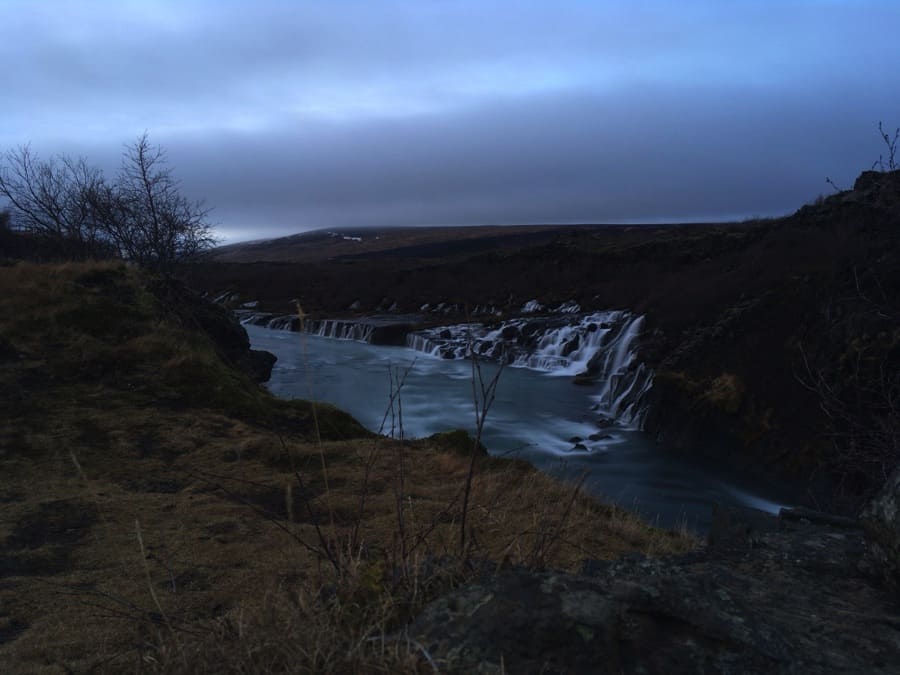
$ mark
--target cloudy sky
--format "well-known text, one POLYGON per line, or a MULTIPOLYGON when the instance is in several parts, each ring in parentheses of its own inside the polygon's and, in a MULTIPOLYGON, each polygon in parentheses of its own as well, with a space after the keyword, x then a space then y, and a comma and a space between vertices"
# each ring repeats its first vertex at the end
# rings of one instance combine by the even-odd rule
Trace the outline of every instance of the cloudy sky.
POLYGON ((152 142, 163 145, 187 195, 206 199, 221 236, 231 241, 341 226, 682 221, 782 214, 830 190, 825 176, 845 187, 883 151, 875 125, 900 126, 900 3, 895 0, 661 0, 656 2, 435 0, 315 2, 0 0, 0 149, 30 143, 38 155, 80 154, 114 174, 123 145, 147 130, 152 142))

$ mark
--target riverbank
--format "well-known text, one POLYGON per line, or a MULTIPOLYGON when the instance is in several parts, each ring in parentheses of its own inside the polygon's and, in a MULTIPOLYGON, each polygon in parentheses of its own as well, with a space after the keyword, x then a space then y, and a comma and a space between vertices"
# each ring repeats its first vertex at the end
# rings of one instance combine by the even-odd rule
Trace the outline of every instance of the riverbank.
POLYGON ((558 483, 521 462, 476 456, 461 546, 462 500, 473 450, 464 434, 404 443, 372 435, 347 414, 325 404, 278 400, 256 385, 268 359, 249 353, 246 335, 225 313, 177 284, 158 282, 121 263, 47 265, 20 264, 0 268, 0 497, 3 509, 0 536, 0 670, 34 672, 221 669, 236 656, 226 646, 271 645, 269 666, 284 656, 293 669, 341 672, 371 668, 415 670, 422 658, 414 646, 398 642, 386 651, 376 639, 401 627, 424 603, 490 567, 516 566, 576 569, 585 558, 614 558, 630 552, 658 555, 693 548, 697 540, 649 527, 626 513, 584 496, 577 485, 558 483))
MULTIPOLYGON (((714 504, 733 504, 778 511, 780 506, 791 503, 791 490, 776 491, 770 482, 759 484, 727 471, 716 471, 668 452, 636 429, 631 417, 611 415, 607 383, 573 385, 570 367, 552 371, 520 367, 504 367, 481 436, 491 455, 524 459, 546 473, 576 481, 584 473, 584 490, 642 515, 646 520, 671 528, 686 527, 705 536, 714 504)), ((425 437, 449 427, 474 428, 472 397, 472 362, 467 359, 450 359, 406 347, 375 345, 348 339, 344 340, 246 325, 252 344, 279 356, 266 388, 282 398, 313 398, 329 402, 349 412, 368 429, 396 435, 402 433, 407 438, 425 437), (401 374, 404 384, 393 415, 385 418, 390 396, 388 380, 390 372, 401 374), (402 403, 402 421, 397 418, 402 403)), ((485 381, 498 373, 499 365, 486 360, 480 363, 485 381)), ((623 364, 629 360, 628 351, 612 339, 610 348, 623 364)))

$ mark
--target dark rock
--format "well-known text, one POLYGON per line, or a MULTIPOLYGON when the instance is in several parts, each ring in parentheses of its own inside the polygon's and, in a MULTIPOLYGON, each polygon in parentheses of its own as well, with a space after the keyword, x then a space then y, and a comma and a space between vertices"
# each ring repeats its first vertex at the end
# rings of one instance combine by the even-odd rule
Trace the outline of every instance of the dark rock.
POLYGON ((890 476, 882 489, 864 509, 859 518, 866 534, 866 548, 868 562, 882 580, 896 593, 900 592, 900 468, 890 476))
POLYGON ((837 199, 845 203, 860 203, 864 205, 886 211, 896 212, 900 204, 900 170, 893 171, 863 171, 854 183, 853 190, 830 198, 837 199))
POLYGON ((519 334, 519 330, 517 326, 513 325, 507 325, 502 329, 501 333, 501 337, 506 340, 511 340, 516 339, 519 334))
POLYGON ((573 445, 573 450, 583 451, 587 451, 588 450, 587 446, 580 442, 578 442, 573 445))
POLYGON ((819 524, 856 529, 860 527, 858 519, 828 513, 804 507, 792 507, 788 508, 782 508, 779 513, 779 517, 785 520, 804 521, 819 524))
POLYGON ((715 504, 713 508, 710 529, 708 536, 708 544, 712 547, 751 547, 758 541, 759 533, 777 531, 779 527, 779 521, 777 517, 770 513, 750 508, 715 504))
POLYGON ((574 436, 569 439, 569 442, 573 443, 573 444, 582 442, 583 438, 579 436, 574 436))
POLYGON ((267 351, 250 349, 236 362, 244 370, 257 382, 265 382, 270 379, 272 369, 277 360, 277 356, 267 351))
POLYGON ((380 322, 375 324, 369 342, 374 345, 401 346, 406 344, 406 335, 413 330, 414 326, 408 323, 399 322, 395 323, 385 322, 380 322))
POLYGON ((613 437, 609 434, 602 434, 597 433, 591 434, 588 438, 592 441, 610 440, 613 437))
POLYGON ((578 349, 580 345, 580 340, 577 334, 575 336, 564 344, 561 350, 561 356, 566 357, 570 355, 578 349))
POLYGON ((529 321, 522 326, 520 330, 522 337, 526 337, 531 336, 543 330, 546 325, 546 322, 536 321, 529 321))
POLYGON ((863 548, 861 531, 783 521, 767 514, 734 514, 728 516, 729 523, 747 523, 754 534, 752 546, 718 546, 662 561, 637 557, 586 566, 584 575, 518 570, 507 571, 456 591, 428 605, 407 630, 426 649, 441 672, 456 673, 698 673, 894 673, 900 668, 900 608, 856 569, 863 548))

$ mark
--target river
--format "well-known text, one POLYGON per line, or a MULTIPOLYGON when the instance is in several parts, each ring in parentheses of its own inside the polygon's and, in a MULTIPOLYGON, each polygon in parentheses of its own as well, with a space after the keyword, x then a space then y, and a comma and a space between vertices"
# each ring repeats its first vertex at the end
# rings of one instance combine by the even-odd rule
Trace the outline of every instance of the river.
MULTIPOLYGON (((572 479, 587 471, 586 490, 642 514, 648 520, 666 527, 684 526, 699 532, 708 530, 713 503, 748 506, 774 512, 783 505, 759 486, 744 483, 736 476, 714 471, 670 456, 640 431, 618 424, 600 427, 591 387, 574 386, 571 377, 508 366, 500 375, 495 401, 487 415, 482 439, 492 455, 520 456, 546 472, 572 479)), ((334 339, 246 325, 253 348, 267 350, 279 357, 267 387, 277 396, 327 401, 348 412, 370 430, 391 434, 392 421, 388 411, 392 381, 406 373, 401 393, 403 435, 410 439, 442 431, 459 428, 475 433, 471 361, 447 360, 405 347, 376 346, 356 341, 334 339)), ((482 368, 485 381, 496 372, 497 366, 485 363, 482 368)), ((400 433, 399 411, 395 409, 392 432, 400 433)))

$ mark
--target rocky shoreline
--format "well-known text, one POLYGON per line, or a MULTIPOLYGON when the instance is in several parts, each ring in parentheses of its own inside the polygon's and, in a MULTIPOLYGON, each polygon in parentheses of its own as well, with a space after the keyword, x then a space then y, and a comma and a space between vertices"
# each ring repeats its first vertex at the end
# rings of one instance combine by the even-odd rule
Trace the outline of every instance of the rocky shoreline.
POLYGON ((896 591, 900 520, 894 507, 900 497, 900 473, 874 502, 861 522, 810 511, 784 511, 778 516, 746 509, 717 509, 707 547, 696 552, 663 560, 633 556, 612 562, 586 561, 580 574, 508 569, 432 602, 404 632, 423 646, 441 672, 640 673, 895 673, 900 666, 900 597, 896 591), (871 535, 880 532, 878 543, 871 535))

